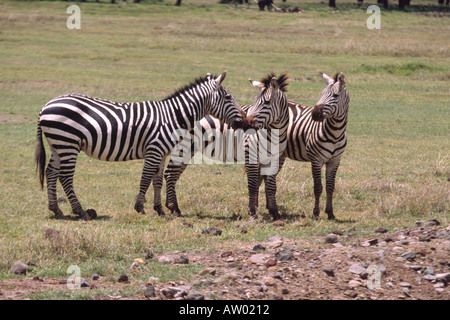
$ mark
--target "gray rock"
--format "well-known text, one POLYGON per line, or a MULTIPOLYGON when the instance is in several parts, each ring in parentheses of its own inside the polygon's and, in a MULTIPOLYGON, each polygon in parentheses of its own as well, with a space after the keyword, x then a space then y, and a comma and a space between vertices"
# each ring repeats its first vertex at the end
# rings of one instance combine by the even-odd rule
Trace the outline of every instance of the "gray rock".
POLYGON ((205 300, 205 296, 201 293, 197 291, 187 293, 186 300, 194 300, 198 301, 201 300, 205 300))
POLYGON ((428 275, 430 274, 423 276, 423 280, 424 279, 428 281, 434 281, 436 280, 436 276, 432 275, 428 275))
POLYGON ((99 275, 96 273, 95 272, 92 276, 93 281, 94 280, 98 280, 99 279, 99 275))
POLYGON ((255 251, 262 251, 266 250, 265 246, 261 244, 256 244, 253 248, 252 250, 255 251))
POLYGON ((407 282, 400 282, 399 286, 400 285, 402 287, 410 288, 411 286, 411 284, 407 282))
POLYGON ((161 293, 168 298, 178 298, 187 296, 191 287, 189 286, 180 286, 176 287, 172 286, 170 287, 166 287, 161 290, 161 293))
POLYGON ((408 251, 404 253, 400 256, 404 259, 409 261, 413 261, 416 257, 416 254, 415 253, 411 251, 408 251))
POLYGON ((360 275, 366 273, 367 273, 367 271, 365 267, 360 264, 353 264, 353 265, 349 267, 348 271, 355 274, 360 275))
POLYGON ((80 286, 81 287, 90 287, 90 285, 91 285, 89 280, 85 279, 82 279, 80 286))
POLYGON ((161 255, 163 256, 158 257, 158 263, 163 264, 171 264, 173 262, 173 258, 169 256, 161 255))
POLYGON ((422 273, 424 276, 427 275, 434 275, 434 269, 433 267, 429 267, 425 269, 422 273))
POLYGON ((148 298, 155 297, 156 295, 155 287, 153 285, 149 285, 145 288, 144 292, 144 296, 148 298))
POLYGON ((268 246, 270 249, 274 249, 282 246, 283 244, 283 239, 281 235, 275 235, 277 236, 273 236, 268 239, 268 246))
POLYGON ((408 267, 408 268, 414 270, 414 271, 418 271, 422 269, 422 266, 418 265, 411 265, 409 266, 408 267))
POLYGON ((336 243, 338 242, 338 238, 337 235, 333 234, 328 234, 325 238, 325 243, 336 243))
POLYGON ((437 219, 433 219, 428 221, 424 224, 425 229, 426 228, 432 228, 437 226, 441 224, 440 223, 437 219))
POLYGON ((450 233, 448 232, 443 231, 438 233, 437 232, 436 238, 441 239, 441 238, 444 239, 450 240, 450 233))
POLYGON ((269 254, 259 253, 260 254, 255 254, 251 256, 247 259, 247 263, 252 264, 263 265, 273 256, 269 254))
POLYGON ((181 255, 179 256, 174 259, 174 263, 177 264, 189 264, 189 258, 184 255, 181 255))
POLYGON ((445 283, 450 282, 450 272, 448 273, 442 273, 434 275, 436 276, 436 281, 443 282, 445 283))
POLYGON ((281 251, 276 254, 276 258, 280 261, 283 262, 290 260, 292 256, 292 253, 289 251, 281 251))
POLYGON ((330 266, 324 266, 322 267, 322 271, 323 271, 329 276, 334 277, 335 273, 334 275, 334 271, 332 267, 330 266))
POLYGON ((211 228, 207 228, 202 230, 202 234, 210 234, 216 236, 220 236, 222 234, 222 230, 214 227, 209 227, 211 228))
POLYGON ((9 271, 11 273, 21 275, 26 275, 26 272, 29 268, 30 267, 26 264, 20 261, 16 261, 12 266, 9 271))

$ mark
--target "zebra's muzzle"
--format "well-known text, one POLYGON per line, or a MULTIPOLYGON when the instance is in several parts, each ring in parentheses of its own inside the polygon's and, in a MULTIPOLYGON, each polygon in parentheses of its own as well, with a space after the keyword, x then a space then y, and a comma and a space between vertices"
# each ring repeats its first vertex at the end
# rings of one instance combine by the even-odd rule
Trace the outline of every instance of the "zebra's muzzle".
POLYGON ((242 120, 238 120, 233 123, 232 128, 235 129, 242 129, 245 131, 249 129, 257 129, 256 122, 256 121, 253 116, 247 116, 245 112, 241 112, 242 120))
POLYGON ((323 112, 323 105, 316 105, 313 109, 311 113, 312 119, 312 120, 320 122, 324 120, 325 118, 325 116, 323 112))

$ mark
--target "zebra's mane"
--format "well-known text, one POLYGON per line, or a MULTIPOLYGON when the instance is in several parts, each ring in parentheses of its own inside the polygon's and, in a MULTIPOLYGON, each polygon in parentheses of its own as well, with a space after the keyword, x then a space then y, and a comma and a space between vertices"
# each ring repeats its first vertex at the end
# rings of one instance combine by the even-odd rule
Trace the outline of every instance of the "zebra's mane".
POLYGON ((289 76, 285 73, 281 74, 278 78, 275 74, 276 73, 271 72, 265 77, 260 80, 261 84, 262 82, 266 88, 269 87, 271 81, 273 77, 275 77, 278 79, 277 80, 279 88, 282 92, 286 92, 288 84, 289 76))
POLYGON ((187 85, 178 89, 172 94, 165 98, 164 100, 172 99, 189 90, 196 86, 197 86, 211 79, 215 79, 218 77, 214 75, 211 75, 209 79, 208 76, 200 77, 194 80, 194 81, 187 85))

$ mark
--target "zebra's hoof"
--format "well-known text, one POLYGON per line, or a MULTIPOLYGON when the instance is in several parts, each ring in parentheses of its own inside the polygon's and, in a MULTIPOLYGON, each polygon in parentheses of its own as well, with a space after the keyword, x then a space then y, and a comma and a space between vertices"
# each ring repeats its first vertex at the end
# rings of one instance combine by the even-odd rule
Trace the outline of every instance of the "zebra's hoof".
POLYGON ((278 210, 269 210, 269 212, 274 222, 275 221, 280 220, 281 216, 278 212, 278 210))
POLYGON ((140 213, 144 215, 146 214, 145 209, 144 211, 144 206, 141 204, 136 204, 134 208, 136 212, 140 213))
POLYGON ((97 214, 95 210, 93 209, 89 209, 87 210, 86 211, 87 215, 88 215, 90 220, 97 218, 97 214))
POLYGON ((153 206, 155 207, 153 208, 156 212, 159 215, 157 216, 164 217, 165 215, 165 214, 164 210, 163 210, 161 205, 157 206, 153 206))

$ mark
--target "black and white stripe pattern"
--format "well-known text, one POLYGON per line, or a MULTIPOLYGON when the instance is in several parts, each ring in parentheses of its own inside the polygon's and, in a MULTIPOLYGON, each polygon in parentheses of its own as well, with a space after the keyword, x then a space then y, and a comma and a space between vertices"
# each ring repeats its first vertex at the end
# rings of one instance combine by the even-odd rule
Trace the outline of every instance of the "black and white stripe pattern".
POLYGON ((289 119, 288 104, 285 94, 288 83, 288 76, 283 74, 276 78, 274 74, 271 74, 260 81, 252 81, 253 85, 261 89, 260 93, 255 99, 254 106, 248 110, 247 117, 250 121, 254 120, 256 128, 261 122, 266 130, 260 131, 255 135, 250 135, 246 141, 245 149, 246 153, 246 161, 245 166, 248 182, 249 200, 248 213, 252 219, 256 219, 256 210, 258 203, 259 188, 262 181, 264 181, 267 200, 267 207, 274 220, 280 218, 276 201, 276 177, 283 164, 284 160, 283 154, 286 147, 287 139, 287 131, 289 119), (259 158, 260 153, 258 148, 267 148, 264 153, 268 154, 271 158, 269 165, 259 158), (276 155, 269 149, 273 142, 276 142, 277 146, 276 155), (258 108, 257 105, 271 105, 271 108, 258 108), (252 158, 256 156, 258 157, 255 162, 252 158))
MULTIPOLYGON (((349 102, 349 97, 345 82, 345 75, 337 74, 334 79, 322 73, 323 79, 327 86, 323 91, 320 99, 315 108, 302 105, 293 101, 288 101, 289 121, 286 134, 287 140, 286 148, 280 160, 280 169, 287 157, 293 160, 305 162, 311 162, 314 181, 315 205, 313 213, 316 218, 319 214, 319 202, 322 191, 321 168, 326 164, 326 184, 327 202, 325 211, 330 219, 334 219, 332 200, 334 189, 336 172, 347 143, 346 130, 349 102)), ((165 173, 167 185, 167 193, 166 206, 179 214, 178 204, 176 199, 175 184, 184 170, 186 166, 169 165, 165 173)), ((271 185, 269 186, 266 179, 266 208, 272 208, 272 213, 276 218, 276 187, 275 180, 269 178, 271 185)), ((228 129, 218 119, 210 118, 203 124, 204 128, 215 128, 224 131, 228 129)), ((253 189, 260 186, 264 176, 253 174, 248 183, 253 189)), ((256 192, 252 200, 256 207, 258 206, 258 197, 256 192)), ((245 112, 252 106, 242 106, 245 112)))
MULTIPOLYGON (((270 144, 272 134, 272 130, 277 129, 276 131, 279 136, 279 152, 282 156, 286 143, 286 132, 288 121, 287 99, 284 93, 286 90, 288 77, 284 74, 277 77, 271 73, 260 81, 249 81, 256 87, 261 90, 254 100, 254 105, 241 106, 243 110, 248 113, 248 119, 251 124, 258 128, 265 128, 266 130, 259 130, 258 134, 248 135, 242 138, 246 141, 239 141, 244 143, 244 150, 246 169, 248 177, 250 197, 249 206, 249 212, 254 216, 257 204, 257 196, 261 166, 258 158, 254 159, 250 162, 250 155, 257 155, 258 142, 263 131, 265 136, 264 140, 270 144)), ((181 215, 177 200, 175 188, 176 183, 187 166, 187 164, 174 163, 171 159, 164 174, 167 189, 166 200, 166 207, 177 215, 181 215)), ((200 121, 201 128, 203 134, 216 130, 222 133, 222 136, 227 138, 235 136, 232 129, 219 120, 209 116, 200 121)), ((232 158, 238 161, 239 143, 235 143, 236 148, 232 158)), ((225 159, 227 150, 225 141, 223 151, 220 155, 221 159, 225 159)), ((266 183, 272 185, 272 176, 264 176, 266 183)), ((188 149, 192 151, 191 157, 194 156, 194 148, 192 146, 188 149)), ((160 198, 155 195, 155 200, 160 198)), ((219 147, 218 153, 222 151, 219 147)), ((274 212, 275 217, 278 212, 274 212)), ((194 139, 190 140, 194 143, 194 139)), ((266 190, 274 190, 269 188, 266 190)))
POLYGON ((326 167, 326 189, 327 199, 325 212, 330 220, 334 219, 332 200, 335 184, 335 178, 340 162, 341 157, 345 149, 347 143, 346 130, 348 117, 349 97, 345 81, 345 77, 341 72, 332 78, 323 73, 322 76, 324 81, 327 86, 323 91, 320 99, 314 108, 305 106, 289 101, 289 109, 290 119, 288 129, 288 142, 285 154, 288 158, 299 161, 311 162, 314 185, 315 203, 313 213, 315 217, 318 217, 320 212, 319 206, 320 202, 320 198, 323 188, 321 180, 321 170, 324 164, 326 167))
MULTIPOLYGON (((196 135, 193 130, 190 132, 191 136, 190 140, 180 141, 180 148, 186 150, 191 150, 190 158, 193 158, 197 151, 196 146, 200 146, 199 150, 207 150, 209 146, 213 146, 210 156, 215 160, 223 163, 233 161, 234 163, 242 161, 240 155, 245 156, 244 143, 245 135, 238 135, 234 129, 230 127, 225 123, 214 117, 208 115, 199 121, 197 130, 201 135, 196 135), (217 141, 217 136, 216 132, 224 139, 221 141, 217 141), (229 149, 230 139, 234 139, 231 142, 232 150, 229 149)), ((176 192, 176 184, 182 174, 188 165, 188 162, 175 162, 171 157, 164 174, 164 178, 166 182, 166 206, 174 215, 181 216, 181 210, 179 209, 176 192)), ((161 203, 156 203, 161 200, 161 196, 155 194, 154 207, 161 207, 161 203)), ((245 105, 241 108, 245 113, 252 106, 250 105, 245 105)))
POLYGON ((173 137, 173 133, 178 129, 192 130, 195 122, 210 114, 237 128, 242 125, 242 109, 231 95, 222 85, 226 72, 218 77, 208 75, 179 90, 169 97, 161 101, 150 101, 127 103, 121 103, 75 94, 60 96, 47 103, 41 110, 38 124, 35 156, 42 189, 45 175, 47 179, 47 189, 50 209, 58 218, 63 216, 56 199, 56 184, 59 179, 71 205, 73 213, 86 220, 95 215, 95 210, 83 211, 73 189, 73 177, 78 153, 82 151, 94 158, 107 161, 124 161, 136 159, 145 159, 139 192, 135 205, 135 210, 144 214, 145 194, 153 180, 155 188, 160 187, 157 182, 162 181, 162 173, 165 159, 177 142, 173 137), (45 151, 42 140, 43 133, 49 144, 52 154, 48 165, 45 170, 45 151))

